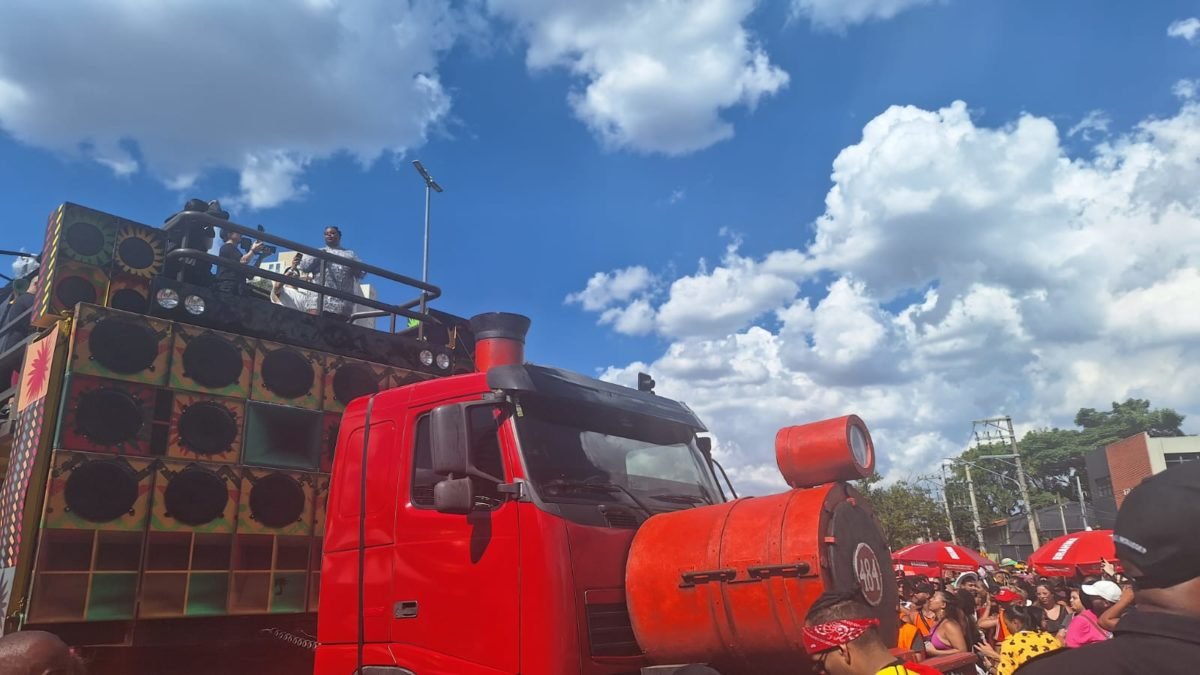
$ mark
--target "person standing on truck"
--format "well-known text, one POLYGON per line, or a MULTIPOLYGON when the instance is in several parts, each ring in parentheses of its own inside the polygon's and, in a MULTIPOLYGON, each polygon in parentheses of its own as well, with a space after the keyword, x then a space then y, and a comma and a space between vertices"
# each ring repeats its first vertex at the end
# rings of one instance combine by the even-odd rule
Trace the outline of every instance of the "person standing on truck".
MULTIPOLYGON (((326 262, 323 280, 321 270, 322 260, 312 257, 305 257, 300 261, 299 271, 312 273, 317 283, 322 283, 326 287, 353 294, 364 273, 343 265, 326 262)), ((330 226, 324 229, 324 240, 326 245, 321 249, 325 252, 358 262, 359 258, 353 250, 343 248, 341 244, 342 232, 337 226, 330 226)), ((324 314, 347 320, 353 314, 354 302, 326 295, 321 310, 324 314)), ((318 295, 313 293, 308 309, 317 309, 318 295)))
MULTIPOLYGON (((243 264, 249 264, 262 249, 264 244, 260 241, 255 243, 244 254, 239 246, 243 235, 239 232, 223 229, 220 234, 223 243, 219 250, 219 258, 243 264)), ((221 267, 216 274, 216 287, 218 291, 233 294, 242 294, 247 279, 242 273, 234 269, 221 267)), ((261 262, 261 257, 254 266, 261 262)))
POLYGON ((892 654, 879 633, 879 620, 873 616, 870 608, 851 593, 827 593, 819 598, 809 610, 802 633, 803 645, 817 672, 832 675, 938 675, 937 670, 915 663, 902 661, 892 654))

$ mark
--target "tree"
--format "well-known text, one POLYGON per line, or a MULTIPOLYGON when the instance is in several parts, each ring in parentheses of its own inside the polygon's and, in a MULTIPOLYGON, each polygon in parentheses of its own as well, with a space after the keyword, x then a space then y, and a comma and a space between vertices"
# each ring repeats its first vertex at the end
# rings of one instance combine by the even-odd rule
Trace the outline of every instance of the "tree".
POLYGON ((895 550, 916 542, 919 538, 948 539, 945 514, 943 508, 930 489, 924 486, 921 479, 900 480, 886 487, 879 486, 882 477, 876 474, 857 482, 856 486, 869 500, 881 524, 890 547, 895 550))

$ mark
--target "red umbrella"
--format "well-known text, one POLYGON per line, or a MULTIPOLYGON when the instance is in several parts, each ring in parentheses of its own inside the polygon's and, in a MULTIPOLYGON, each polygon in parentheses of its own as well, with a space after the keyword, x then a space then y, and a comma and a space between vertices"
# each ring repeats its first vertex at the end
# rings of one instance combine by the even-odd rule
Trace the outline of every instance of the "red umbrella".
POLYGON ((1074 576, 1078 573, 1085 575, 1101 573, 1101 558, 1117 564, 1115 548, 1112 539, 1113 530, 1094 530, 1074 533, 1058 537, 1046 543, 1030 556, 1029 562, 1036 572, 1046 576, 1074 576))
POLYGON ((996 568, 995 563, 974 550, 946 542, 935 541, 906 547, 893 554, 893 561, 903 565, 927 569, 934 574, 939 575, 944 571, 976 571, 980 566, 990 570, 996 568))

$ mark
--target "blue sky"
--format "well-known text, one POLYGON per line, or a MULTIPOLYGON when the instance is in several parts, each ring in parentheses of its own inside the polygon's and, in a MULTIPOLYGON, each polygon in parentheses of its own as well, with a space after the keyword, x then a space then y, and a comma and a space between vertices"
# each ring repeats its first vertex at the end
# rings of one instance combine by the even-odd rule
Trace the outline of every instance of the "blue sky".
POLYGON ((1171 184, 1200 161, 1195 85, 1200 58, 1196 3, 987 0, 629 0, 596 4, 561 0, 491 0, 467 3, 294 1, 275 15, 230 3, 173 3, 149 12, 139 2, 71 0, 49 9, 22 0, 0 7, 0 188, 5 206, 2 247, 38 249, 44 215, 64 199, 155 224, 191 197, 223 198, 239 221, 315 242, 325 224, 341 225, 348 245, 375 264, 419 276, 423 190, 408 161, 419 157, 448 191, 434 197, 432 279, 446 291, 439 307, 461 314, 507 309, 533 317, 529 358, 627 382, 639 367, 651 368, 665 393, 688 400, 707 418, 738 481, 761 491, 774 487, 770 445, 777 426, 859 411, 875 429, 885 469, 895 476, 922 470, 963 444, 972 416, 1012 413, 1021 428, 1069 423, 1074 410, 1134 395, 1200 415, 1200 396, 1165 380, 1196 359, 1200 326, 1164 312, 1153 300, 1200 293, 1190 273, 1200 262, 1200 205, 1171 184), (171 40, 180 25, 209 38, 208 50, 171 40), (1141 227, 1159 233, 1131 247, 1120 241, 1141 227), (1059 247, 1062 264, 1041 255, 1059 247))

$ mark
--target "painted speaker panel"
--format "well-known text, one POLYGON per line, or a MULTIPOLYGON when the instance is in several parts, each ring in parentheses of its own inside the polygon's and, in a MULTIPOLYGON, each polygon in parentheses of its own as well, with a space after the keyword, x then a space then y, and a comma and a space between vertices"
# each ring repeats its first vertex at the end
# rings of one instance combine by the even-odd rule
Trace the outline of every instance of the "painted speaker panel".
POLYGON ((254 365, 255 341, 236 335, 184 324, 177 324, 173 341, 169 385, 173 388, 238 398, 245 398, 249 395, 254 365))
POLYGON ((260 340, 255 355, 254 373, 250 399, 312 409, 320 409, 323 376, 322 359, 314 352, 260 340))
POLYGON ((247 404, 246 419, 246 430, 243 446, 243 463, 248 465, 312 471, 318 467, 320 460, 323 415, 318 411, 251 401, 247 404))
POLYGON ((86 305, 81 307, 74 325, 69 366, 73 372, 158 386, 167 384, 171 328, 170 323, 133 314, 96 306, 86 305))
POLYGON ((276 534, 294 536, 311 536, 314 514, 314 482, 311 474, 244 468, 242 473, 237 530, 238 534, 276 534))
POLYGON ((60 449, 138 456, 149 456, 151 451, 154 418, 158 392, 154 387, 136 383, 117 381, 75 374, 70 376, 64 397, 56 445, 60 449))
POLYGON ((153 460, 148 459, 63 451, 57 451, 54 458, 47 495, 48 499, 43 518, 43 526, 48 528, 102 530, 140 531, 145 529, 148 516, 154 464, 153 460))
POLYGON ((173 403, 167 455, 172 458, 210 462, 236 463, 240 457, 245 415, 245 404, 242 400, 176 392, 173 403))
POLYGON ((334 355, 324 355, 323 409, 330 412, 343 412, 350 401, 361 396, 372 394, 390 388, 392 379, 391 368, 381 365, 334 355))
POLYGON ((164 460, 159 463, 154 485, 150 522, 150 529, 154 531, 174 532, 233 533, 236 527, 241 481, 239 472, 232 466, 170 460, 164 460))

